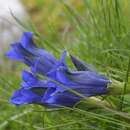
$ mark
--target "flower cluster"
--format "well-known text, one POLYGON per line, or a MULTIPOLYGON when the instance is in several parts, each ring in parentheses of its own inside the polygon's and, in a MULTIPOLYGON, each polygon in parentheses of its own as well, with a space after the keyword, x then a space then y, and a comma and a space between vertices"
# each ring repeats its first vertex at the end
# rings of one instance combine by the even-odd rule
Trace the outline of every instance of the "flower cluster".
POLYGON ((83 98, 93 96, 105 94, 107 91, 107 84, 111 82, 104 76, 98 74, 98 73, 91 69, 91 67, 82 61, 73 56, 70 56, 72 62, 75 66, 77 70, 75 71, 70 70, 67 65, 65 61, 66 53, 68 52, 64 51, 60 59, 56 59, 53 55, 44 49, 41 49, 37 47, 34 43, 33 38, 33 33, 29 32, 24 32, 20 41, 11 45, 11 48, 6 54, 10 59, 19 61, 24 63, 29 66, 30 70, 31 71, 26 71, 25 69, 22 73, 22 77, 23 81, 21 84, 21 88, 15 91, 12 97, 11 98, 11 103, 16 104, 14 105, 31 104, 38 104, 51 107, 58 107, 63 106, 72 107, 83 98), (40 77, 43 75, 44 79, 40 77))

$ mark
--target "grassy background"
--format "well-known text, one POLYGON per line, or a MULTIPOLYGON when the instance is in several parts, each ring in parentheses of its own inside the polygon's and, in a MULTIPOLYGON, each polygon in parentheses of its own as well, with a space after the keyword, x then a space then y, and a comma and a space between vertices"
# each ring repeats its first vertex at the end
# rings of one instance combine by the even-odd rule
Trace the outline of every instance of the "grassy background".
MULTIPOLYGON (((61 52, 65 49, 71 54, 73 54, 86 62, 94 65, 98 71, 109 77, 113 82, 111 86, 115 88, 118 92, 119 87, 123 88, 122 89, 122 95, 109 95, 101 97, 96 97, 102 100, 108 102, 112 109, 107 108, 96 108, 91 109, 88 104, 85 103, 77 108, 69 109, 57 109, 53 110, 45 108, 40 106, 34 105, 30 105, 18 107, 13 106, 9 102, 9 98, 14 90, 19 88, 19 85, 21 81, 21 76, 20 72, 24 66, 17 63, 9 65, 10 63, 6 58, 5 60, 6 66, 1 64, 0 73, 0 108, 1 112, 0 121, 0 129, 5 130, 77 130, 130 130, 130 102, 130 98, 128 89, 130 88, 130 84, 129 80, 130 76, 129 70, 130 66, 130 22, 130 10, 129 6, 130 2, 129 0, 70 0, 52 0, 54 1, 48 0, 49 1, 43 0, 28 0, 24 1, 22 2, 25 4, 26 8, 30 15, 30 21, 25 24, 23 30, 26 30, 35 32, 36 36, 35 40, 39 43, 39 46, 44 47, 58 57, 61 52)), ((71 65, 69 57, 66 58, 69 63, 70 67, 71 65)))

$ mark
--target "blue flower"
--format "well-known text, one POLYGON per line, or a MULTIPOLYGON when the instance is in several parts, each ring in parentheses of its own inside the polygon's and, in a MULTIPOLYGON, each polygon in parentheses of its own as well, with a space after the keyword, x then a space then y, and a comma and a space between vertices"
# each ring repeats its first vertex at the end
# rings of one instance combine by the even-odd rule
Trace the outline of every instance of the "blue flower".
MULTIPOLYGON (((112 82, 109 80, 104 76, 100 75, 92 69, 91 69, 90 65, 86 64, 83 62, 79 60, 73 56, 73 57, 72 61, 78 70, 81 70, 79 71, 72 71, 67 68, 69 67, 63 67, 65 66, 58 64, 60 65, 54 68, 56 69, 52 69, 54 70, 49 72, 48 71, 47 76, 51 77, 51 78, 59 83, 60 83, 57 88, 57 92, 58 91, 62 92, 69 89, 77 89, 82 90, 80 89, 86 90, 85 95, 86 96, 91 96, 105 94, 107 91, 107 84, 112 82)), ((65 55, 64 58, 62 60, 64 59, 65 61, 65 55)), ((71 57, 72 59, 72 56, 71 57)))
POLYGON ((72 107, 79 101, 80 101, 81 98, 72 93, 68 91, 62 93, 58 93, 54 95, 51 94, 55 91, 55 88, 50 88, 46 89, 35 87, 37 88, 32 88, 28 89, 22 88, 18 90, 16 90, 11 98, 10 102, 16 105, 34 104, 37 104, 50 107, 64 107, 62 106, 72 107))
POLYGON ((45 80, 39 80, 36 76, 29 72, 25 71, 23 71, 23 78, 24 82, 22 83, 22 87, 18 90, 16 90, 11 98, 11 103, 15 104, 16 105, 33 104, 37 104, 50 107, 57 107, 66 106, 71 107, 80 100, 81 97, 78 96, 68 91, 60 92, 56 92, 57 84, 54 82, 49 81, 45 80))
POLYGON ((22 87, 28 89, 26 88, 39 87, 45 87, 48 81, 46 80, 39 80, 37 76, 29 72, 24 70, 22 74, 23 83, 22 81, 21 85, 22 87))
POLYGON ((50 78, 46 80, 41 80, 35 75, 26 71, 23 71, 23 78, 24 82, 22 84, 22 88, 16 91, 13 95, 11 99, 12 103, 17 105, 28 104, 39 104, 44 106, 53 107, 59 107, 63 106, 72 107, 78 102, 85 97, 87 97, 105 94, 107 91, 107 84, 110 83, 110 79, 109 81, 106 77, 100 75, 95 72, 87 70, 88 71, 70 71, 65 67, 61 66, 57 66, 59 67, 50 73, 56 73, 51 75, 52 79, 52 81, 50 78), (72 90, 77 93, 74 93, 70 90, 72 90), (79 95, 75 94, 78 93, 79 95))
POLYGON ((34 103, 35 104, 40 104, 41 102, 42 97, 28 89, 21 88, 21 89, 15 91, 13 95, 10 100, 10 102, 16 105, 30 104, 34 103))
MULTIPOLYGON (((46 74, 53 66, 54 65, 55 65, 57 61, 53 55, 45 50, 46 49, 41 49, 37 47, 36 46, 33 41, 33 33, 29 32, 24 32, 20 41, 15 43, 11 44, 11 50, 9 50, 6 54, 6 56, 12 59, 13 60, 21 61, 22 62, 26 64, 31 67, 32 70, 34 70, 34 66, 38 65, 37 64, 37 62, 39 63, 38 66, 42 66, 42 73, 46 74)), ((41 72, 41 68, 37 71, 41 72)))
POLYGON ((70 55, 71 60, 74 65, 78 71, 93 71, 92 66, 89 65, 82 61, 78 59, 72 55, 70 55))
POLYGON ((49 70, 48 68, 45 75, 46 65, 46 63, 49 65, 48 61, 46 61, 45 62, 44 57, 39 57, 39 59, 35 60, 34 66, 33 64, 31 71, 32 70, 33 73, 40 74, 44 76, 49 76, 47 77, 54 78, 55 80, 54 76, 55 78, 55 74, 53 72, 57 70, 60 68, 58 67, 62 67, 66 69, 68 68, 66 64, 65 59, 67 53, 68 52, 64 51, 60 59, 61 60, 56 60, 56 62, 52 64, 49 70), (53 75, 50 75, 50 72, 52 74, 53 73, 53 75))
POLYGON ((67 65, 65 59, 67 53, 68 52, 64 51, 60 59, 58 60, 50 53, 43 49, 37 48, 33 41, 32 34, 31 32, 24 32, 20 42, 11 45, 12 49, 5 54, 11 59, 20 61, 26 64, 30 67, 31 72, 23 71, 22 76, 23 81, 21 84, 21 88, 15 91, 12 97, 11 98, 11 103, 16 104, 14 105, 31 104, 38 104, 46 106, 55 107, 63 106, 72 107, 78 102, 84 98, 92 96, 102 95, 107 93, 107 85, 112 82, 104 76, 103 76, 99 74, 89 65, 73 56, 70 56, 72 62, 75 66, 77 70, 75 71, 71 70, 67 65), (40 79, 39 74, 45 78, 47 79, 40 79))
POLYGON ((84 82, 81 80, 78 82, 75 81, 76 79, 71 81, 75 82, 75 85, 77 82, 77 85, 73 86, 71 84, 67 86, 64 85, 66 84, 63 84, 48 80, 41 80, 37 77, 31 73, 27 72, 28 71, 23 71, 23 78, 24 82, 22 83, 22 87, 18 90, 15 91, 11 99, 11 103, 16 104, 14 105, 32 104, 37 104, 49 107, 59 107, 63 106, 72 107, 82 99, 84 98, 82 97, 86 97, 104 94, 106 93, 107 84, 108 80, 105 85, 101 84, 101 86, 100 88, 100 84, 91 84, 84 82), (69 90, 72 89, 73 91, 78 93, 82 95, 81 96, 74 93, 69 90), (81 81, 82 83, 80 83, 81 81))

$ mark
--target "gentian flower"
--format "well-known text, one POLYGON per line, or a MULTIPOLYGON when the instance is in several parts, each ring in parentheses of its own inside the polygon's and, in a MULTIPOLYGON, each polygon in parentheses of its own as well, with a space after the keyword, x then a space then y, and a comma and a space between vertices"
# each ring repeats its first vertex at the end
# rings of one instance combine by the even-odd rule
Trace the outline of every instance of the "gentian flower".
MULTIPOLYGON (((100 75, 94 70, 93 70, 91 66, 87 64, 73 56, 71 56, 72 63, 75 65, 78 71, 70 71, 69 69, 62 66, 58 66, 58 68, 50 73, 50 75, 54 73, 55 75, 55 80, 62 84, 61 87, 58 83, 57 88, 57 89, 52 96, 46 96, 49 98, 47 99, 45 95, 45 98, 42 99, 45 99, 47 103, 55 105, 60 105, 65 106, 72 107, 78 102, 85 97, 95 96, 100 95, 106 94, 107 92, 107 85, 112 82, 109 80, 104 76, 100 75), (74 93, 69 90, 75 90, 73 91, 77 93, 74 93), (78 93, 79 95, 75 94, 78 93), (63 85, 65 86, 62 86, 63 85)), ((54 93, 50 89, 51 92, 47 92, 49 93, 54 93)), ((65 61, 65 56, 64 59, 65 61)), ((53 90, 54 91, 56 90, 53 90)))
POLYGON ((15 91, 11 99, 11 103, 16 104, 14 105, 31 104, 38 104, 46 106, 57 107, 63 106, 72 107, 78 102, 84 98, 92 96, 102 95, 107 93, 107 86, 111 81, 106 78, 106 77, 99 74, 94 70, 91 67, 91 66, 87 64, 73 56, 71 56, 71 60, 72 62, 75 66, 77 70, 75 71, 74 71, 69 68, 68 67, 66 61, 65 63, 65 58, 67 53, 68 52, 64 51, 59 61, 52 54, 48 52, 44 49, 37 48, 33 41, 32 37, 32 33, 28 32, 25 32, 22 37, 22 38, 19 43, 16 43, 12 45, 12 49, 6 54, 9 58, 24 62, 26 64, 31 68, 31 72, 23 71, 22 76, 23 82, 21 83, 21 87, 20 89, 15 91), (44 77, 47 79, 41 79, 39 78, 39 74, 44 77))
POLYGON ((84 62, 78 59, 72 55, 70 55, 71 60, 74 65, 78 71, 93 71, 95 70, 91 68, 93 68, 91 65, 87 64, 84 62))
POLYGON ((44 80, 39 80, 37 76, 35 75, 26 71, 23 71, 23 78, 24 82, 22 82, 22 88, 16 91, 12 97, 11 100, 12 103, 17 105, 28 104, 38 104, 51 107, 58 107, 63 106, 72 107, 84 97, 88 97, 98 95, 105 94, 107 91, 107 84, 111 82, 103 76, 98 75, 96 72, 88 71, 83 71, 71 72, 64 67, 63 66, 59 66, 58 71, 57 69, 53 72, 55 72, 55 80, 57 80, 56 82, 50 79, 44 80), (76 94, 71 92, 70 89, 71 89, 80 94, 81 94, 81 96, 77 95, 76 94))
POLYGON ((46 74, 44 70, 46 70, 46 65, 43 63, 46 62, 46 63, 48 62, 44 60, 47 60, 43 58, 45 57, 40 57, 39 59, 35 60, 34 66, 33 64, 31 71, 32 70, 33 73, 40 74, 44 76, 48 76, 48 77, 52 78, 56 77, 54 76, 54 72, 53 75, 51 75, 49 74, 55 71, 56 70, 57 70, 61 67, 65 68, 66 69, 67 69, 67 65, 65 61, 65 58, 67 53, 68 52, 64 51, 60 59, 61 60, 55 60, 55 63, 52 64, 50 68, 50 70, 49 68, 46 72, 46 74))
POLYGON ((11 103, 16 104, 14 105, 32 104, 39 104, 44 106, 53 107, 59 107, 63 106, 72 107, 84 97, 88 97, 98 95, 105 94, 107 86, 101 86, 101 87, 95 84, 89 85, 89 84, 74 82, 78 84, 74 86, 72 86, 62 86, 62 84, 57 84, 59 83, 48 80, 40 80, 34 75, 33 74, 26 71, 23 71, 23 77, 24 83, 23 81, 22 86, 19 90, 15 91, 11 99, 11 103), (70 89, 71 89, 80 94, 84 96, 83 97, 76 94, 70 91, 70 89))
POLYGON ((38 69, 37 71, 41 72, 45 74, 51 69, 54 64, 56 64, 57 61, 53 55, 45 50, 46 49, 41 49, 36 46, 33 41, 33 33, 29 32, 24 32, 20 41, 15 43, 11 44, 11 50, 9 50, 6 54, 6 56, 13 60, 21 61, 22 62, 26 64, 31 67, 32 71, 34 68, 34 64, 36 65, 38 61, 38 66, 41 66, 42 66, 42 68, 40 67, 39 71, 38 69), (41 68, 42 70, 41 69, 40 71, 41 68))
POLYGON ((11 103, 15 104, 15 105, 32 104, 38 104, 50 107, 55 107, 66 106, 71 107, 80 100, 80 98, 74 94, 68 91, 60 92, 55 93, 57 85, 56 83, 44 80, 38 80, 36 76, 29 72, 25 71, 23 71, 23 77, 22 75, 24 82, 22 83, 22 87, 18 90, 16 90, 11 98, 11 103))
MULTIPOLYGON (((85 91, 86 89, 85 96, 92 96, 100 94, 105 94, 107 91, 107 84, 111 82, 112 81, 108 80, 105 76, 100 75, 90 67, 91 66, 79 60, 73 56, 71 56, 71 59, 74 65, 76 65, 77 70, 81 70, 79 71, 70 71, 68 67, 64 67, 62 64, 56 67, 52 70, 47 73, 47 76, 52 78, 54 80, 65 86, 66 87, 60 87, 62 86, 57 87, 57 91, 63 92, 64 91, 70 89, 84 90, 85 91)), ((63 59, 65 64, 65 56, 66 56, 65 54, 63 58, 62 57, 62 61, 63 63, 63 59)))

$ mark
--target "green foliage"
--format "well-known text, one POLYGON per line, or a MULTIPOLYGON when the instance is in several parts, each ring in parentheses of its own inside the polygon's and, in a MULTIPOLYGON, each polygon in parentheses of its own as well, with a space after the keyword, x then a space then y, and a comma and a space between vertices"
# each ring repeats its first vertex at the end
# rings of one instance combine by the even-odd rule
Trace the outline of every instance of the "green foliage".
MULTIPOLYGON (((20 107, 16 107, 12 105, 8 102, 9 98, 14 90, 18 88, 21 80, 19 69, 21 66, 17 66, 18 70, 6 70, 6 67, 2 67, 0 75, 0 108, 1 112, 0 121, 0 129, 9 130, 70 130, 130 130, 130 118, 129 114, 130 110, 130 98, 129 93, 130 81, 129 83, 130 74, 129 70, 130 66, 130 41, 129 37, 130 23, 130 15, 129 0, 84 0, 78 1, 80 6, 79 7, 75 0, 70 2, 65 0, 59 1, 54 0, 54 2, 49 1, 49 5, 47 1, 38 0, 36 4, 36 9, 40 12, 38 16, 32 15, 36 20, 38 17, 40 22, 34 20, 35 27, 32 22, 29 21, 26 26, 22 24, 22 21, 15 17, 15 13, 13 16, 16 20, 23 28, 23 30, 28 30, 34 32, 36 37, 35 39, 39 45, 39 46, 44 47, 50 51, 59 58, 59 52, 62 52, 64 48, 71 54, 75 55, 86 62, 94 65, 97 69, 99 71, 108 76, 113 82, 111 86, 115 88, 113 92, 117 90, 120 86, 122 89, 122 95, 118 95, 114 94, 108 95, 101 97, 96 97, 96 101, 92 103, 92 99, 85 100, 72 109, 69 108, 55 109, 54 110, 35 105, 29 105, 20 107), (42 23, 45 28, 44 32, 42 29, 42 23), (62 18, 57 16, 61 13, 62 13, 62 18), (47 7, 43 8, 46 5, 48 5, 47 7), (53 15, 54 19, 51 19, 53 15), (46 9, 47 13, 44 12, 46 9), (45 17, 47 20, 44 21, 45 17), (48 10, 45 8, 49 8, 48 10), (60 30, 58 29, 63 28, 60 30), (107 103, 108 105, 104 104, 107 103)), ((70 61, 69 56, 67 59, 68 63, 70 61)), ((35 10, 30 13, 35 14, 35 10)))

